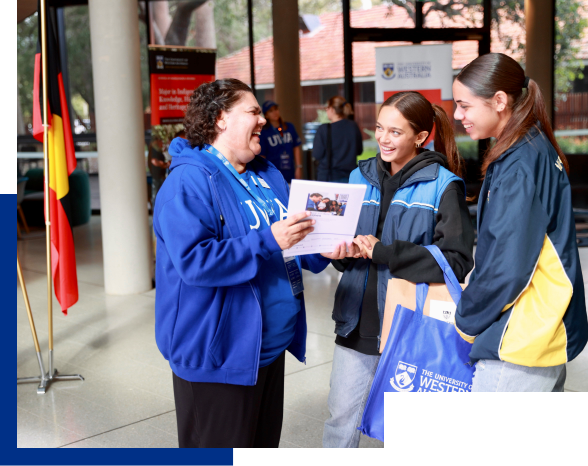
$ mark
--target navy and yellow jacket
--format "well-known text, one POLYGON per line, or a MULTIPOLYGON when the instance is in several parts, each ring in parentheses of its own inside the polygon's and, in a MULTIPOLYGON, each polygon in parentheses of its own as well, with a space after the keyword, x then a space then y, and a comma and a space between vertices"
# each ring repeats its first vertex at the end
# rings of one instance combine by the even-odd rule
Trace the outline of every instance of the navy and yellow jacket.
POLYGON ((583 281, 577 246, 570 185, 565 169, 554 148, 539 128, 534 127, 487 169, 478 204, 478 240, 475 258, 475 270, 457 308, 456 328, 465 339, 474 343, 469 357, 474 361, 481 359, 500 360, 528 367, 546 367, 559 365, 572 360, 583 350, 588 339, 588 328, 583 281))

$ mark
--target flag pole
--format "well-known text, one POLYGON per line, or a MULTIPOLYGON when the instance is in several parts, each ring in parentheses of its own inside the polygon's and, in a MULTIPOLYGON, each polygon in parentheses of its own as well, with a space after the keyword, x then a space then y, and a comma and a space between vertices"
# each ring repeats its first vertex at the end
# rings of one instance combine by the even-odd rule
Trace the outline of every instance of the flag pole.
POLYGON ((17 384, 21 383, 40 382, 37 389, 37 394, 44 394, 47 386, 47 380, 45 376, 45 371, 42 357, 34 322, 27 291, 18 256, 17 253, 17 273, 24 300, 35 348, 40 371, 40 377, 33 377, 17 378, 17 384))
POLYGON ((40 0, 41 30, 41 53, 42 85, 43 99, 42 103, 43 107, 43 147, 44 169, 44 187, 45 209, 46 241, 47 294, 48 312, 49 369, 48 367, 48 373, 50 377, 53 372, 52 356, 53 348, 52 283, 51 252, 50 204, 49 177, 48 142, 48 105, 47 59, 47 48, 46 44, 47 40, 46 15, 46 0, 40 0))
POLYGON ((68 375, 58 375, 58 371, 53 366, 53 310, 51 250, 50 186, 49 165, 48 130, 48 89, 47 66, 47 21, 46 0, 40 0, 40 11, 39 11, 41 22, 41 67, 42 71, 43 107, 43 143, 44 177, 45 217, 46 233, 47 286, 48 320, 48 371, 44 378, 45 385, 54 380, 70 380, 74 379, 85 380, 80 374, 68 375))

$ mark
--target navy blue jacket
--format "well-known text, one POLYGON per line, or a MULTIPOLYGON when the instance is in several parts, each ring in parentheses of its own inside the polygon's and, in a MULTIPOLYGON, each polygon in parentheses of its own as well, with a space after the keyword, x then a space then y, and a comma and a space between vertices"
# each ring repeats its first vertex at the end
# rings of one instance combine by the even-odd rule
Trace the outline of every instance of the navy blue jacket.
POLYGON ((329 176, 329 166, 327 154, 328 150, 327 143, 327 124, 321 125, 317 131, 313 143, 313 150, 312 155, 319 163, 317 171, 317 179, 320 181, 333 181, 348 177, 353 170, 357 167, 357 158, 363 151, 363 147, 362 136, 358 126, 355 121, 345 118, 334 123, 330 123, 332 132, 331 137, 332 155, 330 177, 329 176))
MULTIPOLYGON (((271 255, 280 250, 270 228, 259 231, 245 224, 239 211, 239 203, 228 180, 218 169, 214 163, 183 139, 176 138, 169 147, 172 158, 171 172, 158 194, 153 221, 157 242, 155 326, 157 346, 177 376, 189 381, 255 385, 258 373, 262 330, 260 291, 253 279, 271 255)), ((281 203, 287 205, 288 187, 279 171, 261 157, 256 157, 247 167, 268 182, 281 203)), ((302 306, 296 326, 295 336, 288 350, 300 361, 305 361, 306 323, 304 300, 301 296, 302 306)), ((300 258, 301 267, 316 273, 321 272, 330 261, 319 255, 307 255, 300 258)))
POLYGON ((485 359, 501 360, 528 367, 544 367, 560 365, 575 358, 584 348, 588 339, 588 329, 583 280, 576 240, 575 224, 571 200, 571 189, 567 175, 555 149, 539 128, 535 127, 488 167, 478 202, 478 237, 474 271, 458 305, 456 315, 456 327, 465 339, 474 343, 470 356, 472 360, 485 359))

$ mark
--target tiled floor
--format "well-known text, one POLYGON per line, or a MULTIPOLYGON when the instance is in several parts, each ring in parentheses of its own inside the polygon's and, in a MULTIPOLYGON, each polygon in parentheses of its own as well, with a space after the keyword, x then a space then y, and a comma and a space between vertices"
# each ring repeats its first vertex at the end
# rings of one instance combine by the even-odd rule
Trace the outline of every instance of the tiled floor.
MULTIPOLYGON (((55 366, 64 374, 81 373, 86 381, 56 382, 41 396, 36 394, 36 384, 17 384, 18 433, 17 447, 58 447, 75 448, 124 447, 177 447, 177 442, 171 371, 155 345, 154 336, 154 290, 135 296, 109 296, 104 294, 100 222, 100 217, 92 217, 90 224, 74 228, 80 297, 79 302, 64 317, 54 300, 54 346, 55 366)), ((285 408, 281 447, 320 447, 324 420, 328 417, 327 400, 334 342, 331 308, 339 273, 330 267, 320 275, 305 275, 308 322, 307 364, 303 365, 288 354, 286 362, 285 408)), ((48 342, 46 307, 45 244, 43 232, 33 232, 17 244, 43 355, 46 359, 48 342)), ((18 300, 17 347, 17 377, 38 376, 38 368, 21 290, 17 289, 18 300)), ((569 365, 566 391, 588 391, 588 350, 569 365)), ((381 442, 362 436, 360 447, 383 447, 381 442)), ((580 251, 585 280, 588 276, 588 248, 580 251)))

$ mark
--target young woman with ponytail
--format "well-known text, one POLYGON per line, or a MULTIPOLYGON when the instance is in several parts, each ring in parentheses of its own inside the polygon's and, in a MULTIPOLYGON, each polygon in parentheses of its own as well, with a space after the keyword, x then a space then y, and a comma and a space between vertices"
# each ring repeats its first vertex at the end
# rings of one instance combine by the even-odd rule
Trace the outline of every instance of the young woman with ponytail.
POLYGON ((336 292, 333 315, 336 325, 336 341, 328 402, 330 417, 325 424, 323 442, 324 447, 357 447, 360 439, 358 428, 380 356, 379 346, 388 279, 396 277, 416 282, 444 283, 443 273, 428 250, 422 246, 436 244, 444 254, 459 280, 463 281, 473 266, 474 233, 466 203, 464 182, 460 178, 463 166, 457 150, 450 121, 441 107, 433 105, 417 92, 400 92, 385 101, 379 111, 375 135, 380 151, 374 158, 360 162, 359 166, 351 175, 349 183, 365 184, 367 188, 359 220, 354 247, 360 246, 358 257, 338 258, 331 263, 343 274, 336 292), (434 129, 434 152, 422 148, 434 129))
POLYGON ((588 339, 588 329, 583 280, 577 247, 567 160, 556 142, 545 108, 543 97, 536 82, 525 76, 523 69, 513 59, 503 54, 493 53, 479 57, 464 68, 453 83, 453 96, 457 105, 455 116, 473 139, 495 138, 496 142, 485 155, 482 167, 484 178, 478 204, 478 237, 474 272, 457 308, 456 327, 464 339, 473 343, 470 358, 476 365, 472 391, 563 391, 566 373, 565 363, 575 358, 584 348, 588 339))

